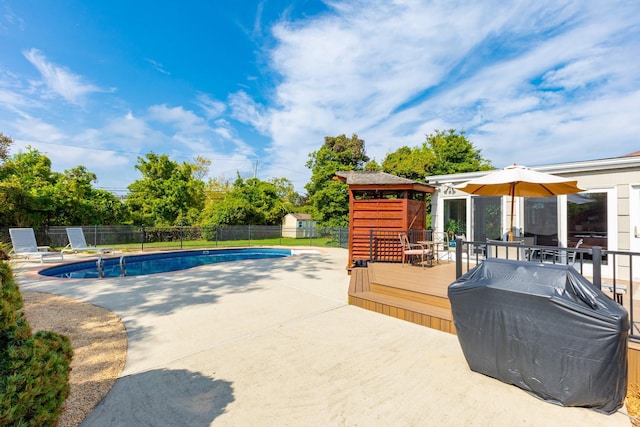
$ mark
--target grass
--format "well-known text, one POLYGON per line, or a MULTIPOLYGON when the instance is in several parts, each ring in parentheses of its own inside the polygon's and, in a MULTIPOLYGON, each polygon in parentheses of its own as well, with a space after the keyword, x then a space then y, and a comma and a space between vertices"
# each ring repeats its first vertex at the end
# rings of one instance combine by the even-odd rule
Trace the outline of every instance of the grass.
POLYGON ((190 240, 163 242, 128 243, 108 246, 120 251, 138 251, 142 249, 147 250, 189 249, 236 247, 263 246, 289 246, 338 247, 338 243, 334 239, 327 237, 321 238, 306 239, 284 238, 272 238, 266 239, 244 240, 209 241, 205 240, 190 240))

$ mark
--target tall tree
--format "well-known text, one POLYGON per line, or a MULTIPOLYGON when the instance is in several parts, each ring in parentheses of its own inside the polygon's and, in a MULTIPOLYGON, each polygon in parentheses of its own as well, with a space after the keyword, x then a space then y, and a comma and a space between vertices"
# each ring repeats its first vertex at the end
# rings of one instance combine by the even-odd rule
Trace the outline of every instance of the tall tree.
POLYGON ((452 129, 447 131, 438 131, 428 136, 426 142, 435 156, 435 163, 433 167, 429 172, 429 175, 439 175, 489 170, 494 169, 490 161, 482 157, 481 150, 476 148, 467 138, 464 131, 458 132, 452 129))
POLYGON ((67 170, 60 176, 54 187, 54 194, 56 210, 55 215, 55 224, 60 225, 113 225, 127 222, 128 216, 126 208, 122 201, 108 191, 93 188, 92 184, 97 181, 96 175, 88 170, 83 166, 78 166, 72 169, 67 170))
POLYGON ((404 146, 393 152, 388 154, 382 164, 383 170, 396 175, 424 182, 427 176, 468 172, 492 169, 490 161, 482 157, 481 150, 477 149, 466 137, 464 131, 458 132, 454 130, 442 131, 437 130, 432 134, 428 135, 425 142, 414 148, 404 146))
POLYGON ((27 151, 16 154, 10 158, 6 159, 0 170, 0 204, 4 207, 0 212, 1 223, 25 227, 35 227, 50 223, 56 209, 54 195, 55 191, 54 186, 60 174, 51 171, 51 162, 49 158, 31 147, 27 147, 27 151))
POLYGON ((6 160, 9 156, 9 149, 12 143, 14 142, 12 138, 8 136, 5 136, 1 131, 0 133, 0 161, 2 161, 6 160))
POLYGON ((263 181, 256 178, 252 178, 245 180, 238 176, 231 190, 226 193, 223 200, 207 209, 201 223, 206 226, 215 225, 249 225, 253 224, 260 225, 279 225, 286 214, 291 211, 293 206, 287 199, 287 192, 283 192, 282 179, 275 179, 271 181, 263 181))
POLYGON ((429 170, 432 170, 436 162, 435 156, 425 142, 421 146, 413 148, 403 146, 394 152, 387 154, 381 166, 385 172, 406 178, 418 181, 424 181, 425 177, 429 170))
POLYGON ((126 202, 130 210, 134 222, 143 223, 148 225, 163 226, 196 223, 204 206, 204 182, 195 178, 201 169, 195 165, 187 162, 180 164, 172 160, 166 155, 158 155, 152 152, 143 158, 139 157, 135 167, 141 172, 142 178, 129 185, 129 195, 126 202))
POLYGON ((109 192, 92 188, 92 184, 97 177, 83 166, 78 166, 61 174, 51 170, 51 161, 47 156, 28 146, 27 151, 15 154, 0 166, 0 203, 4 207, 0 212, 0 223, 14 226, 35 227, 46 225, 116 224, 127 220, 126 211, 122 202, 109 192))
POLYGON ((309 154, 309 160, 306 165, 312 172, 311 180, 305 187, 308 193, 309 201, 314 208, 314 217, 319 220, 322 225, 329 226, 347 226, 349 206, 347 185, 332 179, 337 171, 362 170, 369 159, 365 152, 365 142, 354 133, 350 139, 343 134, 336 137, 325 137, 325 142, 320 149, 309 154))

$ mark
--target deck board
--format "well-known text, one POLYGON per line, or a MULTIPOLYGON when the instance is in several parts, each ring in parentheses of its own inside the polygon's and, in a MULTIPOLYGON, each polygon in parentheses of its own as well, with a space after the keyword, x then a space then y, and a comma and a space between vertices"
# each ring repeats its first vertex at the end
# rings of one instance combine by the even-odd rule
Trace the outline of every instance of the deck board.
POLYGON ((455 334, 450 304, 447 295, 448 285, 455 281, 455 263, 441 262, 428 267, 397 263, 371 263, 365 268, 354 268, 351 272, 351 280, 349 290, 349 300, 350 304, 432 328, 455 334))
MULTIPOLYGON (((424 268, 420 266, 397 263, 369 263, 367 267, 354 268, 351 272, 351 279, 349 289, 349 303, 353 305, 424 326, 450 333, 455 334, 455 327, 447 294, 448 286, 455 281, 455 262, 443 262, 424 268)), ((628 352, 628 385, 640 384, 640 344, 630 341, 628 352)), ((622 295, 624 307, 628 310, 631 302, 629 292, 622 295)), ((640 308, 634 296, 634 313, 639 312, 640 308)), ((612 293, 607 291, 603 285, 603 291, 612 298, 612 293)), ((627 285, 624 281, 617 280, 618 285, 627 285)), ((603 279, 603 283, 608 283, 607 279, 603 279)))

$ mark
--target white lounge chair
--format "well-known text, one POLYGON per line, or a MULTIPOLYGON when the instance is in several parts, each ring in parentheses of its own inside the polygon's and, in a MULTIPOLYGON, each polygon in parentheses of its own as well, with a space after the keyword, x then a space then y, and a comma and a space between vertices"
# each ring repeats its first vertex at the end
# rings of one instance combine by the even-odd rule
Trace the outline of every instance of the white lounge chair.
POLYGON ((89 246, 86 241, 82 228, 66 228, 67 235, 69 240, 69 244, 61 251, 66 252, 71 252, 75 253, 80 252, 97 252, 101 253, 108 252, 115 253, 115 248, 101 248, 93 246, 89 246))
POLYGON ((35 234, 33 228, 10 228, 9 231, 13 247, 9 255, 10 257, 35 258, 39 258, 42 265, 44 258, 58 257, 63 261, 63 256, 62 252, 49 252, 50 246, 38 246, 36 240, 35 234))

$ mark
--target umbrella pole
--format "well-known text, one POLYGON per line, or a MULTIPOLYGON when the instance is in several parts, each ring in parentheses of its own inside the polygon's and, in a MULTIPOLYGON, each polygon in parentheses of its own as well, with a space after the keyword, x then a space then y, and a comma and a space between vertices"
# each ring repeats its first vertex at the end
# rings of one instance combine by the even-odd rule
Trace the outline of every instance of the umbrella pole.
POLYGON ((511 199, 511 214, 510 218, 509 237, 509 242, 513 241, 513 230, 514 210, 514 205, 515 187, 515 183, 512 183, 511 186, 511 195, 510 193, 511 199))

